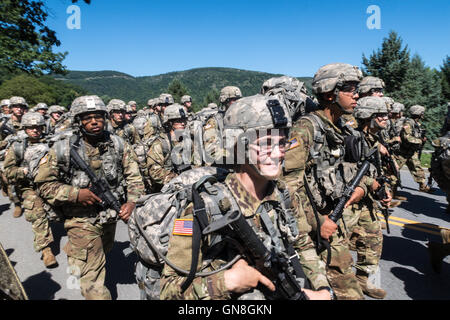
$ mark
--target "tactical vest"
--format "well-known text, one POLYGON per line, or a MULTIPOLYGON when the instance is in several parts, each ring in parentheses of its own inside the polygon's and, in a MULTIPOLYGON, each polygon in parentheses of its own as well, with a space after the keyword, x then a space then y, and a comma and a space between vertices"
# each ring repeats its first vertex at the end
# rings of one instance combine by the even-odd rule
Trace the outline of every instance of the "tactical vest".
MULTIPOLYGON (((80 147, 78 151, 80 156, 87 164, 91 166, 91 160, 99 160, 101 166, 97 170, 93 170, 98 177, 106 180, 111 191, 121 203, 126 203, 126 185, 124 179, 123 169, 124 143, 123 139, 115 135, 105 131, 106 139, 100 144, 105 148, 97 159, 89 159, 85 153, 85 144, 83 139, 79 139, 80 147)), ((75 169, 70 160, 70 151, 71 145, 75 143, 79 138, 76 134, 70 137, 56 142, 53 146, 56 152, 56 156, 61 180, 65 183, 81 189, 88 188, 90 181, 86 173, 79 169, 75 169)))
POLYGON ((30 183, 33 184, 33 180, 37 174, 38 169, 40 160, 46 155, 49 149, 48 144, 44 142, 30 144, 27 137, 23 139, 13 143, 13 148, 16 160, 18 166, 28 168, 29 175, 30 179, 30 183))
MULTIPOLYGON (((450 136, 447 132, 447 135, 439 138, 440 144, 436 148, 432 156, 430 165, 431 169, 431 174, 441 188, 446 189, 450 186, 450 181, 445 177, 449 176, 449 172, 444 172, 445 168, 442 163, 448 164, 450 161, 450 136)), ((445 166, 448 167, 448 165, 445 166)))
POLYGON ((320 117, 314 114, 309 114, 301 118, 310 121, 314 129, 313 139, 314 143, 310 149, 309 156, 305 171, 306 176, 310 189, 318 210, 323 210, 332 205, 341 198, 346 184, 350 182, 354 174, 354 169, 344 162, 345 154, 344 136, 338 133, 332 128, 323 122, 320 117))

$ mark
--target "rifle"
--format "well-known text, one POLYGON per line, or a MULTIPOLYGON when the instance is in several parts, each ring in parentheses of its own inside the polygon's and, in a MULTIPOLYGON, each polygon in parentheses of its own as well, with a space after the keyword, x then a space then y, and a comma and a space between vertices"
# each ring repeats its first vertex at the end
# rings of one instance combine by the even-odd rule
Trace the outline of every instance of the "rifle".
POLYGON ((383 156, 382 159, 387 165, 391 170, 396 177, 398 182, 398 185, 402 190, 403 188, 401 180, 401 175, 392 156, 392 150, 388 144, 384 139, 381 133, 378 134, 378 135, 380 143, 387 149, 388 149, 389 155, 390 156, 383 156))
POLYGON ((120 202, 118 200, 113 194, 109 188, 107 182, 102 178, 98 178, 95 174, 91 169, 76 151, 79 147, 72 143, 70 150, 70 157, 72 165, 86 173, 89 178, 91 182, 91 186, 89 189, 103 201, 98 205, 104 210, 110 208, 114 210, 118 213, 120 212, 121 208, 120 202))
POLYGON ((203 234, 206 235, 224 227, 224 223, 232 229, 233 234, 240 244, 239 246, 245 257, 254 263, 255 268, 274 282, 276 290, 274 293, 265 288, 261 287, 261 289, 269 299, 304 300, 309 299, 303 291, 295 276, 292 274, 291 269, 290 259, 284 257, 273 250, 271 251, 268 250, 241 213, 238 211, 232 211, 224 216, 223 221, 219 221, 211 224, 203 230, 203 234))
MULTIPOLYGON (((387 198, 387 196, 385 188, 385 183, 389 183, 389 179, 383 176, 381 177, 376 179, 377 181, 380 185, 379 189, 376 194, 376 198, 379 200, 382 200, 387 198)), ((381 211, 386 223, 386 229, 388 234, 390 234, 389 220, 388 220, 391 213, 390 212, 388 208, 382 205, 381 206, 381 211)))

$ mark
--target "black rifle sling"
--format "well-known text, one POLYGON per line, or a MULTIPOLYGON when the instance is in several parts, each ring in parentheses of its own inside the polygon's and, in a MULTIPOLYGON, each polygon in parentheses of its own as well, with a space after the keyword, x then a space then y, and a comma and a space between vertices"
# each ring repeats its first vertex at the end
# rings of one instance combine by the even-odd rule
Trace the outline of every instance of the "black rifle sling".
POLYGON ((193 226, 192 247, 192 256, 191 265, 190 269, 189 274, 186 279, 181 286, 183 294, 186 289, 187 289, 194 279, 197 270, 199 255, 201 241, 202 231, 208 224, 208 221, 206 215, 205 203, 201 197, 195 183, 192 187, 192 197, 194 208, 193 226))
POLYGON ((317 244, 319 251, 322 251, 324 246, 327 251, 327 258, 326 262, 327 266, 330 264, 331 260, 331 250, 329 242, 322 238, 320 233, 321 225, 320 220, 318 215, 319 213, 318 211, 307 180, 305 174, 304 179, 304 184, 307 196, 313 210, 317 225, 317 232, 316 230, 317 238, 317 244))

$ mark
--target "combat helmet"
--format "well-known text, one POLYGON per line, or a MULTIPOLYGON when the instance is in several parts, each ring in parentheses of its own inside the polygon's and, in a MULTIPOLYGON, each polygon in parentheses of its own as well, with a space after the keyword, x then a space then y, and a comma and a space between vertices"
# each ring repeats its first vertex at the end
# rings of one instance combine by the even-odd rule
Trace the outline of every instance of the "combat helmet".
POLYGON ((65 111, 61 106, 57 105, 53 105, 48 108, 48 114, 57 113, 64 113, 65 111))
POLYGON ((182 105, 183 104, 187 102, 192 102, 192 97, 188 95, 183 95, 185 96, 182 96, 180 101, 182 105))
POLYGON ((280 95, 280 98, 282 98, 284 103, 287 107, 292 118, 300 111, 303 115, 305 112, 305 105, 308 98, 307 91, 304 83, 295 78, 287 76, 283 76, 279 77, 274 77, 269 79, 264 82, 261 88, 261 94, 271 96, 280 95), (303 105, 303 110, 299 110, 302 105, 303 105))
POLYGON ((405 107, 404 105, 398 102, 395 102, 392 106, 391 110, 389 111, 392 113, 397 114, 404 111, 405 107))
POLYGON ((45 126, 45 120, 41 113, 35 112, 29 112, 25 114, 24 114, 21 120, 21 123, 22 127, 42 126, 45 126))
POLYGON ((9 106, 10 104, 10 100, 8 99, 2 99, 0 102, 0 108, 4 107, 5 106, 9 106))
POLYGON ((106 114, 107 110, 105 105, 103 101, 96 95, 90 96, 84 96, 76 98, 72 103, 70 108, 71 114, 75 122, 79 120, 79 116, 86 113, 99 112, 106 114))
POLYGON ((183 106, 177 103, 169 105, 169 106, 165 108, 163 119, 163 125, 167 125, 169 121, 173 120, 182 119, 187 119, 187 116, 185 110, 183 106))
POLYGON ((386 104, 381 97, 371 96, 366 96, 358 100, 357 105, 353 112, 354 117, 358 119, 370 119, 375 114, 383 113, 387 115, 388 111, 386 104))
POLYGON ((375 89, 383 89, 385 88, 385 84, 383 80, 377 77, 369 76, 367 76, 363 78, 359 84, 358 91, 361 94, 365 94, 370 92, 370 90, 375 89))
POLYGON ((10 107, 12 107, 16 105, 25 106, 23 107, 27 108, 29 107, 26 101, 23 97, 22 97, 15 96, 10 98, 10 107))
POLYGON ((112 111, 126 111, 126 106, 125 102, 119 99, 112 99, 108 104, 106 107, 106 109, 109 114, 111 114, 112 111))
POLYGON ((414 116, 420 116, 424 114, 425 112, 425 107, 418 105, 414 105, 409 108, 409 110, 410 114, 414 116))
POLYGON ((292 125, 288 110, 285 105, 281 103, 276 97, 270 97, 259 94, 256 95, 242 98, 231 105, 226 112, 224 116, 224 136, 226 140, 225 148, 233 148, 236 143, 244 134, 253 133, 257 130, 282 129, 289 129, 292 125))
POLYGON ((359 83, 362 79, 362 73, 360 69, 356 66, 344 63, 332 63, 321 67, 314 76, 312 83, 312 89, 315 95, 334 91, 345 84, 347 82, 357 82, 359 83))
POLYGON ((160 95, 158 99, 157 105, 163 104, 165 105, 169 105, 174 104, 174 99, 172 95, 170 94, 164 93, 160 95))
POLYGON ((43 103, 39 103, 33 108, 37 111, 38 110, 48 110, 48 108, 47 104, 43 103))
POLYGON ((220 103, 224 104, 230 99, 240 99, 242 96, 241 90, 238 87, 234 86, 227 86, 221 89, 219 99, 220 103))
POLYGON ((391 98, 386 96, 384 96, 380 98, 383 99, 387 107, 388 111, 392 111, 391 110, 395 102, 394 99, 391 98))

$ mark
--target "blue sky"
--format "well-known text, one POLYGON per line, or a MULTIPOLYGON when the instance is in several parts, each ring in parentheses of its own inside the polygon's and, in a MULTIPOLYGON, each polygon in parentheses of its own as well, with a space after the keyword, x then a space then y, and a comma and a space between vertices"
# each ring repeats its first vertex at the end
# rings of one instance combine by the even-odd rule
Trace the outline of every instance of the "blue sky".
POLYGON ((70 52, 64 63, 71 70, 116 70, 135 76, 153 75, 202 67, 228 67, 298 76, 313 76, 320 66, 333 62, 344 62, 361 66, 362 52, 368 56, 381 45, 382 40, 394 29, 408 46, 412 54, 418 53, 429 67, 439 68, 446 55, 450 55, 450 0, 444 0, 314 0, 127 0, 92 0, 91 6, 81 2, 77 4, 81 10, 81 30, 69 30, 65 24, 70 15, 65 12, 71 0, 46 0, 45 3, 50 13, 47 23, 55 31, 62 44, 57 50, 70 52), (381 13, 381 29, 370 30, 365 23, 372 14, 365 12, 370 5, 378 5, 381 13))

